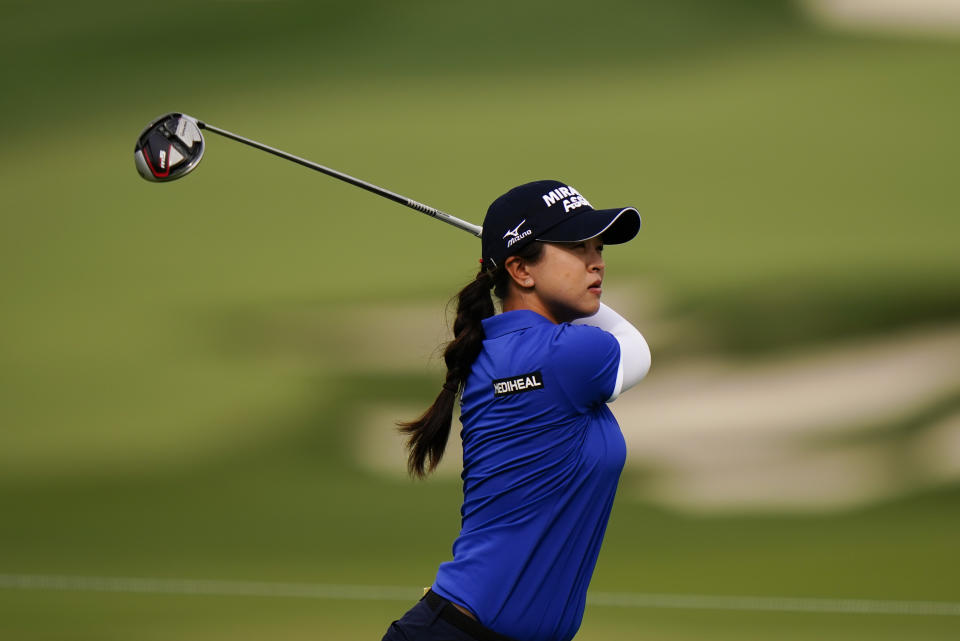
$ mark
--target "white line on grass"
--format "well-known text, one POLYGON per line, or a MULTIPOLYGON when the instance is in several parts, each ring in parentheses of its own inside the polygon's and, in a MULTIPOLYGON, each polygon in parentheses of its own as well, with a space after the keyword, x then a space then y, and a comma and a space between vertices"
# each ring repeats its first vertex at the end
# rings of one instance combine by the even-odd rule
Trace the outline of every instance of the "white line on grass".
MULTIPOLYGON (((0 589, 190 595, 241 596, 377 601, 413 601, 421 595, 422 589, 398 586, 389 586, 214 580, 74 576, 0 574, 0 589)), ((736 596, 593 592, 588 597, 588 603, 594 606, 715 610, 912 615, 931 616, 960 616, 960 603, 955 602, 736 596)))
POLYGON ((388 601, 396 600, 411 601, 421 596, 422 591, 408 587, 248 581, 111 577, 36 575, 14 575, 0 574, 0 588, 27 590, 48 590, 188 595, 243 596, 388 601))
POLYGON ((588 603, 597 606, 717 610, 838 613, 960 616, 960 603, 933 601, 904 601, 882 600, 738 596, 621 593, 593 593, 588 596, 588 603))

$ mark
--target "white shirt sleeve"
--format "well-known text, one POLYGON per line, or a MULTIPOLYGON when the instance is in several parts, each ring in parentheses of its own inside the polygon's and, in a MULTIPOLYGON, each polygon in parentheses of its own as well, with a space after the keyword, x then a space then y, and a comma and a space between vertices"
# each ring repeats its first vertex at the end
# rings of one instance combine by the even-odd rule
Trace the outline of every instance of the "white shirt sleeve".
POLYGON ((607 402, 612 402, 622 393, 636 384, 645 377, 649 370, 651 363, 651 355, 648 344, 642 335, 632 324, 602 302, 598 311, 594 316, 575 320, 572 324, 581 324, 595 326, 608 332, 614 336, 620 345, 620 358, 614 390, 607 402))

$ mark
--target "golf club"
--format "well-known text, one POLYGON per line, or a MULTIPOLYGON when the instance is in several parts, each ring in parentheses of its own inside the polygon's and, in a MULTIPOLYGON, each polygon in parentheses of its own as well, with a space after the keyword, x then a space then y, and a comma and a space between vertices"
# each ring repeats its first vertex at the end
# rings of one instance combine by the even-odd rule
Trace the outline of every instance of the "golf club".
POLYGON ((199 164, 204 152, 203 129, 291 161, 366 190, 413 209, 480 237, 482 228, 441 211, 385 189, 335 170, 219 128, 182 113, 173 112, 163 115, 151 122, 138 137, 135 147, 135 163, 138 171, 144 179, 154 182, 165 182, 177 179, 189 173, 199 164))

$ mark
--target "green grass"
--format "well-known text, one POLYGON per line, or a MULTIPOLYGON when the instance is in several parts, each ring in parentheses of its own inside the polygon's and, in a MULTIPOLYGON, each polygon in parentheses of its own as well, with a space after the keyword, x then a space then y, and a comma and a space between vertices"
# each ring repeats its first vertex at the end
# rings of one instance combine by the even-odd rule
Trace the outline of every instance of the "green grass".
MULTIPOLYGON (((0 565, 5 573, 275 581, 421 586, 430 583, 437 564, 446 559, 458 526, 459 484, 454 481, 409 482, 369 476, 347 456, 352 410, 371 383, 390 389, 385 379, 357 378, 341 381, 327 402, 290 425, 276 425, 280 437, 270 446, 241 448, 203 466, 194 465, 2 486, 0 500, 6 518, 0 532, 0 565)), ((852 512, 804 516, 771 515, 685 516, 655 509, 621 496, 615 508, 592 587, 597 592, 646 592, 688 594, 959 601, 955 541, 960 528, 959 491, 945 490, 852 512)), ((348 603, 276 598, 65 593, 7 591, 1 601, 4 625, 17 638, 119 638, 143 631, 160 637, 279 636, 296 638, 311 631, 339 630, 343 638, 366 638, 403 610, 401 602, 348 603), (43 612, 57 612, 59 625, 44 620, 43 612)), ((853 640, 875 633, 886 639, 912 627, 917 639, 942 639, 955 625, 950 617, 650 610, 594 606, 588 611, 583 638, 628 638, 628 633, 686 639, 704 626, 719 625, 721 638, 733 638, 739 633, 762 637, 783 626, 786 639, 811 639, 837 629, 853 640)), ((400 398, 414 390, 398 379, 394 394, 400 398)))
MULTIPOLYGON (((0 533, 1 562, 6 573, 253 580, 419 586, 430 582, 437 563, 445 560, 457 526, 458 486, 453 482, 408 483, 378 480, 358 473, 326 447, 336 440, 320 438, 305 430, 283 450, 250 452, 217 466, 163 474, 130 474, 123 478, 5 488, 0 496, 8 521, 0 533)), ((960 528, 957 490, 951 490, 851 513, 803 517, 769 516, 683 517, 621 499, 615 509, 592 589, 598 591, 905 600, 957 601, 955 539, 960 528)), ((368 638, 403 610, 400 602, 357 603, 275 598, 68 593, 5 591, 0 603, 5 628, 13 638, 123 638, 142 634, 180 638, 281 636, 286 639, 335 631, 343 638, 368 638)), ((812 639, 841 630, 839 638, 861 639, 872 633, 892 639, 912 628, 912 639, 945 639, 956 626, 950 617, 871 615, 844 615, 630 609, 594 606, 588 610, 583 639, 626 638, 631 634, 683 639, 716 625, 719 638, 762 638, 781 628, 785 639, 812 639)))
MULTIPOLYGON (((49 593, 41 597, 17 595, 8 600, 0 630, 25 641, 39 641, 54 638, 72 641, 124 641, 132 637, 160 641, 173 637, 186 640, 247 640, 277 638, 294 641, 324 638, 353 639, 379 639, 389 623, 403 612, 397 603, 318 602, 313 600, 277 601, 273 599, 123 595, 106 602, 100 595, 49 593), (55 620, 48 615, 52 611, 58 612, 55 620)), ((949 618, 927 618, 883 615, 757 614, 602 608, 589 612, 578 636, 578 641, 623 641, 669 639, 688 641, 702 639, 706 629, 712 638, 728 640, 777 638, 789 641, 811 641, 824 638, 841 638, 856 641, 919 639, 926 641, 947 641, 955 637, 955 622, 949 618)))

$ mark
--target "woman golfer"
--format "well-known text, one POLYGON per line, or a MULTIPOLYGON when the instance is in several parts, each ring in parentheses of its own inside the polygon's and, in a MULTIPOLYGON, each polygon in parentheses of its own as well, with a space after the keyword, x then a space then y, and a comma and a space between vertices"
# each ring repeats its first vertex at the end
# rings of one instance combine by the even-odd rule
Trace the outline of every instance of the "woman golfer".
POLYGON ((445 350, 446 378, 438 397, 422 417, 401 427, 408 435, 409 467, 414 476, 424 476, 438 464, 448 439, 456 395, 460 392, 463 451, 462 528, 453 546, 453 560, 441 564, 432 586, 421 601, 391 625, 383 641, 565 641, 573 638, 582 620, 587 589, 598 556, 626 452, 619 426, 606 405, 644 377, 650 366, 650 353, 643 336, 628 322, 600 302, 604 274, 603 245, 628 242, 640 230, 640 216, 634 208, 595 210, 576 189, 558 181, 539 181, 519 186, 494 201, 483 220, 482 267, 475 279, 460 291, 453 340, 445 350), (503 313, 496 314, 490 290, 501 300, 503 313))

